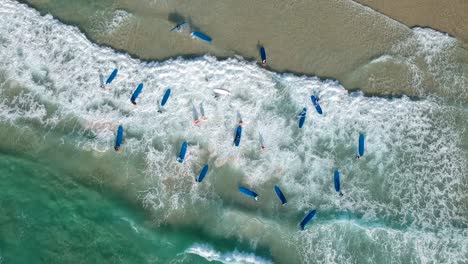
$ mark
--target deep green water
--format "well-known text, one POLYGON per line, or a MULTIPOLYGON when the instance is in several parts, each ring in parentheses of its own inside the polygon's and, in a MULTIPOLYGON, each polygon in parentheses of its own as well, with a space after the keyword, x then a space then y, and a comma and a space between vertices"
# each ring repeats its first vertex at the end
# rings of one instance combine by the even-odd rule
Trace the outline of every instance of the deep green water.
MULTIPOLYGON (((128 157, 94 157, 88 152, 79 151, 70 145, 58 143, 55 131, 32 130, 27 126, 17 127, 0 122, 0 166, 0 263, 210 263, 205 259, 193 254, 184 254, 184 251, 195 243, 216 245, 216 249, 220 252, 247 249, 248 247, 235 242, 212 239, 194 229, 188 228, 176 228, 169 226, 155 226, 140 204, 130 204, 131 197, 137 194, 128 188, 131 184, 126 184, 124 189, 119 183, 109 184, 112 180, 103 173, 110 163, 114 165, 114 176, 124 166, 117 165, 128 157), (104 179, 107 183, 101 184, 104 179)), ((140 162, 134 161, 134 165, 138 166, 140 162)))

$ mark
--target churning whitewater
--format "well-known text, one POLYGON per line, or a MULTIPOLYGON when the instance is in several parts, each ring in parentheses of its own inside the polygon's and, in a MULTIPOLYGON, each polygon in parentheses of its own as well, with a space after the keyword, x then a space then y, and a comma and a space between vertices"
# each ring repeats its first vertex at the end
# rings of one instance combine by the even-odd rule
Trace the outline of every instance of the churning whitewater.
MULTIPOLYGON (((180 58, 161 62, 144 62, 92 43, 75 27, 64 25, 49 15, 43 16, 33 9, 9 0, 0 0, 0 121, 28 128, 37 126, 63 134, 63 139, 76 146, 77 150, 95 152, 97 160, 104 153, 113 152, 117 126, 122 125, 125 134, 118 155, 144 156, 146 166, 139 171, 127 171, 121 175, 115 175, 115 181, 122 177, 140 187, 140 201, 151 214, 154 222, 164 225, 197 227, 207 236, 247 243, 253 252, 266 247, 273 262, 332 263, 380 263, 384 260, 393 263, 454 263, 466 261, 468 249, 467 186, 466 150, 463 146, 462 130, 457 125, 457 120, 468 117, 466 110, 443 99, 431 97, 414 101, 406 97, 391 99, 364 96, 359 92, 348 93, 338 82, 311 77, 272 73, 251 62, 238 58, 220 61, 210 55, 188 61, 180 58), (237 111, 243 116, 242 141, 238 148, 232 145, 237 125, 237 111), (110 73, 117 68, 119 73, 105 89, 100 87, 99 72, 110 73), (202 104, 207 120, 195 125, 192 118, 193 107, 202 104), (317 209, 317 214, 304 231, 300 231, 299 223, 311 209, 317 209), (365 156, 356 160, 360 132, 366 134, 365 156), (238 186, 248 187, 258 194, 258 202, 238 192, 238 186), (334 170, 339 170, 343 197, 339 196, 334 187, 334 170), (134 106, 130 101, 131 95, 140 82, 145 85, 134 106), (183 164, 176 161, 183 141, 189 143, 183 164), (159 103, 168 87, 172 92, 162 112, 158 112, 159 103), (320 96, 321 116, 316 112, 310 98, 313 93, 320 96), (288 199, 287 205, 282 205, 274 190, 277 184, 288 199), (300 130, 297 117, 303 108, 307 108, 307 119, 300 130), (210 169, 203 182, 195 181, 206 163, 210 169), (214 97, 213 88, 229 90, 230 95, 214 97), (69 124, 68 130, 57 130, 58 124, 69 124), (268 149, 261 151, 263 143, 268 149)), ((210 259, 229 263, 229 258, 208 245, 210 259)), ((180 254, 202 254, 202 247, 197 244, 180 254)), ((252 256, 253 263, 270 261, 252 256)), ((425 35, 425 29, 416 29, 417 36, 425 35)))

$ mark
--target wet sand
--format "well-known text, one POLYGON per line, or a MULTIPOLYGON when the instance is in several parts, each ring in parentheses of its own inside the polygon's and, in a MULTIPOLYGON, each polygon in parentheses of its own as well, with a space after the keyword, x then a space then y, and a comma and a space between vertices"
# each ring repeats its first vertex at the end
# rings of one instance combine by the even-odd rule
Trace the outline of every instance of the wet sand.
POLYGON ((419 26, 432 28, 442 32, 446 32, 464 42, 468 44, 468 1, 464 0, 448 0, 444 1, 436 0, 409 0, 401 1, 379 0, 355 0, 355 1, 368 6, 410 27, 419 26))
POLYGON ((196 5, 188 1, 147 0, 143 1, 121 0, 102 0, 97 3, 86 0, 77 0, 72 3, 66 0, 27 0, 26 2, 45 13, 50 13, 67 23, 78 25, 93 41, 127 52, 139 58, 159 61, 178 56, 199 56, 208 54, 223 58, 239 55, 248 60, 260 60, 258 45, 264 45, 267 53, 268 69, 275 71, 296 73, 335 79, 351 90, 360 89, 368 94, 385 95, 419 95, 418 88, 414 86, 410 71, 406 65, 387 63, 369 67, 370 62, 387 54, 392 54, 392 48, 411 36, 413 32, 407 26, 368 7, 350 0, 324 0, 308 1, 298 0, 286 2, 279 0, 231 0, 227 1, 199 0, 196 5), (171 28, 183 21, 189 22, 193 30, 202 32, 214 39, 211 44, 192 38, 186 34, 170 32, 171 28))

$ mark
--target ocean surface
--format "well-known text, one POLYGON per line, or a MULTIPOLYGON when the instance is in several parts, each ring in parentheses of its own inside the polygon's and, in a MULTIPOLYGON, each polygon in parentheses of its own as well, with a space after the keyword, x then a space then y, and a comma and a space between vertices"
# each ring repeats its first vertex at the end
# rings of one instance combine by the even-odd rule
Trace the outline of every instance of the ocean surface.
MULTIPOLYGON (((160 61, 142 61, 122 52, 93 43, 79 29, 13 0, 0 0, 0 263, 464 263, 468 262, 468 99, 466 50, 460 41, 427 28, 412 28, 385 53, 366 62, 366 66, 349 76, 359 79, 364 75, 374 85, 372 76, 384 76, 386 67, 402 69, 402 81, 417 90, 417 96, 388 97, 386 92, 369 96, 358 90, 348 91, 337 80, 287 73, 277 73, 261 68, 256 61, 237 56, 222 60, 210 55, 193 58, 176 58, 160 61), (240 147, 232 146, 238 111, 244 123, 240 147), (204 105, 207 120, 195 125, 192 119, 192 106, 204 105), (107 77, 115 67, 119 69, 116 79, 104 88, 100 88, 99 72, 107 77), (124 140, 119 154, 113 148, 118 124, 124 127, 124 140), (356 160, 359 132, 366 135, 365 156, 356 160), (258 202, 238 193, 239 184, 253 189, 259 196, 258 202), (334 169, 341 171, 342 198, 335 191, 333 185, 334 169), (314 208, 318 213, 304 231, 300 231, 299 223, 314 208), (176 161, 182 141, 188 141, 187 157, 182 165, 176 161), (136 106, 130 103, 130 96, 139 83, 145 84, 136 106), (158 102, 169 87, 172 93, 162 113, 158 113, 158 102), (319 95, 324 115, 317 114, 310 100, 312 94, 319 95), (273 189, 278 184, 289 201, 283 207, 273 189), (308 110, 304 127, 299 130, 297 116, 305 106, 308 110), (202 184, 195 181, 204 164, 209 164, 209 171, 202 184), (215 88, 228 89, 232 95, 214 97, 215 88), (260 133, 268 150, 260 151, 260 133)), ((387 85, 398 85, 398 80, 391 79, 387 85)))

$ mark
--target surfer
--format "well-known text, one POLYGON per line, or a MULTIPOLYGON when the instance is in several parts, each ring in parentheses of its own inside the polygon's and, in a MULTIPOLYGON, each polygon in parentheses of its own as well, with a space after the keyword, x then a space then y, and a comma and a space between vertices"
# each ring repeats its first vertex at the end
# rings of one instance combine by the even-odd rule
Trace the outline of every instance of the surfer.
POLYGON ((240 125, 239 124, 236 130, 234 141, 234 145, 238 147, 240 143, 242 132, 242 126, 240 125))
POLYGON ((243 122, 242 117, 239 111, 237 111, 237 122, 241 127, 243 124, 243 122))
POLYGON ((103 88, 104 88, 104 77, 101 71, 99 69, 99 73, 100 87, 103 88))
POLYGON ((308 109, 304 108, 303 109, 299 115, 299 128, 302 128, 304 124, 307 112, 307 110, 308 109))
POLYGON ((313 94, 311 97, 311 100, 316 110, 319 114, 322 114, 323 113, 320 104, 319 106, 319 102, 318 97, 314 96, 313 94))
POLYGON ((193 106, 192 110, 193 120, 195 121, 193 121, 195 125, 198 125, 200 121, 199 120, 198 112, 197 111, 194 105, 193 106))
POLYGON ((203 103, 200 103, 199 108, 200 108, 201 120, 206 121, 207 119, 205 115, 204 106, 203 108, 203 103))
POLYGON ((261 133, 259 133, 259 137, 260 145, 261 150, 267 150, 267 148, 264 143, 263 136, 262 137, 261 133))

